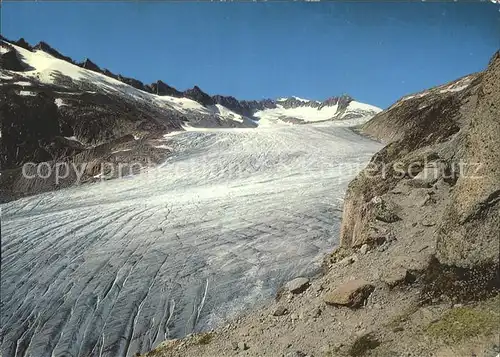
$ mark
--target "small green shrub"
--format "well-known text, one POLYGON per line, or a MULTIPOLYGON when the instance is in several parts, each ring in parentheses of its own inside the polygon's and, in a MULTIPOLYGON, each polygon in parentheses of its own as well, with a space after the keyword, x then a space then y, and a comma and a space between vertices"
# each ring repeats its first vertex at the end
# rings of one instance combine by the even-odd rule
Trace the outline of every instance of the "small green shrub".
POLYGON ((433 324, 429 325, 426 329, 427 334, 433 338, 441 340, 446 343, 450 344, 463 341, 476 336, 486 336, 497 332, 500 328, 500 316, 498 311, 466 307, 460 307, 448 311, 440 320, 433 324))

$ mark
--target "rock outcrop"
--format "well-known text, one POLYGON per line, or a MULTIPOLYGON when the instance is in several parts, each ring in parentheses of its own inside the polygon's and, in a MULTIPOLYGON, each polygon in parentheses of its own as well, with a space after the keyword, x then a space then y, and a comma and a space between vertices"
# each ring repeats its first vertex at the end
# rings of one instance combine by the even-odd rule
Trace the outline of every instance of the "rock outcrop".
POLYGON ((182 97, 183 93, 172 87, 160 80, 158 80, 158 81, 147 86, 149 91, 154 94, 165 96, 182 97))
POLYGON ((212 97, 210 96, 206 93, 201 90, 198 86, 195 86, 191 89, 189 89, 183 92, 183 96, 187 98, 191 99, 205 106, 213 105, 216 104, 212 97))
POLYGON ((81 64, 79 64, 82 68, 91 70, 96 72, 103 73, 102 69, 87 57, 81 64))
POLYGON ((445 264, 463 267, 472 267, 493 262, 498 262, 499 255, 500 221, 500 55, 498 51, 481 78, 481 83, 478 89, 476 106, 470 115, 467 130, 463 132, 463 146, 457 148, 463 162, 469 164, 464 167, 463 173, 459 175, 437 234, 437 247, 438 259, 445 264))
POLYGON ((13 43, 19 46, 28 50, 32 50, 32 49, 31 45, 23 38, 21 38, 17 41, 13 43))
POLYGON ((318 109, 320 109, 326 106, 329 106, 338 105, 339 111, 344 111, 352 100, 354 99, 350 96, 345 94, 339 97, 333 97, 329 98, 324 101, 319 105, 318 109))
MULTIPOLYGON (((448 278, 461 280, 464 275, 460 269, 469 269, 482 276, 480 284, 462 281, 460 286, 475 284, 475 291, 499 288, 499 284, 495 271, 498 267, 500 224, 500 91, 500 56, 497 52, 484 72, 470 75, 448 84, 403 98, 394 105, 377 115, 360 129, 365 134, 385 142, 387 146, 375 155, 368 166, 350 183, 345 199, 340 244, 342 249, 351 250, 363 245, 378 246, 391 236, 409 246, 413 245, 415 237, 426 242, 426 254, 433 259, 422 258, 421 271, 433 270, 432 277, 437 278, 436 270, 455 271, 448 278)), ((407 254, 417 257, 422 252, 407 250, 407 254)))

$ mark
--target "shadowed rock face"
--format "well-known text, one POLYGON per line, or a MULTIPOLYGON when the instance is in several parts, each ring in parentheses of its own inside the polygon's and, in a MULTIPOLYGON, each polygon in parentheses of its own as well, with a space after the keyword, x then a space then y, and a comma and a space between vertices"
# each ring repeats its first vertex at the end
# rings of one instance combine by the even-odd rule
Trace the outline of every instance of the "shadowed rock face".
POLYGON ((91 70, 96 72, 103 73, 103 72, 98 65, 97 65, 89 59, 87 57, 83 63, 80 64, 79 63, 80 67, 91 70))
POLYGON ((130 85, 135 88, 142 90, 147 91, 143 83, 140 81, 136 79, 122 76, 123 75, 118 75, 116 79, 126 84, 130 85))
POLYGON ((325 106, 339 105, 339 110, 345 110, 349 104, 353 99, 353 98, 347 95, 343 95, 339 97, 332 97, 322 102, 318 109, 320 109, 325 106))
POLYGON ((388 109, 377 115, 361 128, 364 133, 388 144, 372 158, 370 165, 351 182, 346 194, 341 232, 341 247, 348 249, 366 244, 377 245, 376 239, 382 235, 404 240, 412 228, 406 223, 410 218, 423 217, 418 235, 421 239, 429 242, 426 255, 435 257, 437 263, 427 269, 437 270, 436 266, 446 266, 446 271, 455 271, 459 268, 472 269, 487 278, 482 282, 476 277, 476 290, 491 287, 492 268, 498 265, 499 250, 498 239, 500 232, 500 105, 500 57, 497 52, 484 72, 463 77, 454 82, 403 98, 388 109), (375 202, 387 201, 405 207, 398 215, 403 218, 397 222, 379 222, 375 202), (421 177, 432 168, 438 168, 442 171, 430 180, 421 177))
POLYGON ((216 104, 212 97, 207 94, 201 90, 198 86, 195 86, 191 89, 189 89, 183 92, 183 96, 187 98, 189 98, 205 106, 212 105, 216 104))
MULTIPOLYGON (((143 145, 134 139, 132 133, 144 135, 146 133, 153 136, 173 130, 180 130, 175 117, 162 123, 156 120, 163 114, 145 110, 116 96, 78 91, 60 92, 34 84, 28 88, 34 95, 20 95, 16 86, 2 86, 0 93, 0 116, 2 128, 1 147, 1 161, 2 175, 0 181, 0 201, 7 201, 24 196, 66 187, 72 184, 76 177, 72 175, 61 185, 53 186, 54 178, 50 177, 45 180, 38 180, 27 179, 22 175, 21 168, 24 164, 48 162, 52 168, 56 163, 81 163, 94 160, 94 166, 98 166, 98 162, 126 163, 141 156, 155 164, 165 158, 165 150, 143 145), (128 154, 121 154, 118 161, 109 156, 117 150, 125 150, 128 154), (129 144, 124 148, 120 147, 116 141, 124 137, 129 144)), ((99 172, 89 171, 85 178, 91 178, 99 172)))
POLYGON ((170 86, 163 82, 163 81, 160 80, 154 83, 153 83, 148 86, 148 91, 149 91, 154 94, 168 96, 178 97, 182 97, 183 93, 170 86))
POLYGON ((23 71, 27 69, 27 66, 22 63, 22 62, 18 57, 15 51, 11 49, 11 51, 5 53, 0 56, 0 68, 1 68, 13 71, 23 71))
POLYGON ((61 135, 58 119, 57 107, 54 103, 54 99, 47 95, 43 94, 23 98, 12 93, 0 93, 0 112, 2 128, 1 153, 1 160, 0 164, 3 170, 13 168, 21 165, 26 162, 31 161, 39 162, 51 159, 51 156, 45 147, 57 136, 61 135))
POLYGON ((32 50, 32 48, 30 44, 23 38, 20 38, 18 41, 14 42, 17 45, 28 50, 32 50))

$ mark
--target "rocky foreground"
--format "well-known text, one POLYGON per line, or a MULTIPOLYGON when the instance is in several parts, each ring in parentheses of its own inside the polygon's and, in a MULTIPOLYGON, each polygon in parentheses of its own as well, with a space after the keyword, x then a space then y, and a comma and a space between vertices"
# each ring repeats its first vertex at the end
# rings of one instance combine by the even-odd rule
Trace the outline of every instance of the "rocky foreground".
POLYGON ((388 143, 350 185, 345 199, 340 246, 325 261, 324 275, 312 281, 301 277, 279 290, 275 303, 241 317, 214 331, 165 342, 146 356, 483 356, 494 357, 500 354, 499 238, 500 230, 500 55, 497 51, 484 72, 462 78, 452 83, 404 98, 360 128, 361 132, 388 143))

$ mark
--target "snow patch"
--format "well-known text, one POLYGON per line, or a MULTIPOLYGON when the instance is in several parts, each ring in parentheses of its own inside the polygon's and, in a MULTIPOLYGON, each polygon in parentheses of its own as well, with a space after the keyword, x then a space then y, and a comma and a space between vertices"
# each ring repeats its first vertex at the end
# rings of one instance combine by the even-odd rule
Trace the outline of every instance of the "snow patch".
POLYGON ((367 111, 372 111, 377 113, 382 111, 382 109, 372 105, 355 101, 351 101, 348 106, 347 109, 348 110, 354 111, 358 110, 367 111))
POLYGON ((440 93, 455 92, 459 92, 467 88, 468 86, 469 85, 466 85, 462 86, 453 88, 443 89, 445 90, 440 90, 440 93))
POLYGON ((291 96, 293 97, 282 97, 275 100, 278 102, 286 101, 292 98, 299 101, 303 102, 305 103, 313 101, 311 100, 302 98, 295 96, 291 96))
POLYGON ((54 101, 57 107, 65 106, 68 105, 64 103, 63 99, 59 98, 56 98, 55 101, 54 101))
POLYGON ((157 145, 152 147, 155 147, 153 148, 165 149, 169 150, 173 150, 173 147, 165 145, 157 145))
POLYGON ((448 86, 447 86, 440 90, 440 93, 455 92, 459 92, 467 88, 470 84, 473 78, 472 76, 468 76, 448 86))
POLYGON ((20 92, 19 90, 19 95, 24 96, 36 96, 37 94, 37 92, 22 90, 20 92))
POLYGON ((310 100, 302 98, 295 96, 293 96, 294 99, 299 101, 307 103, 308 102, 310 102, 310 100))
POLYGON ((405 101, 416 98, 421 98, 431 93, 429 91, 425 91, 417 94, 406 96, 401 99, 401 101, 405 101))
POLYGON ((63 137, 68 140, 77 142, 78 143, 85 146, 85 144, 84 144, 75 137, 77 136, 73 136, 69 137, 63 137))
POLYGON ((123 152, 127 152, 133 150, 129 148, 125 149, 124 149, 113 151, 110 153, 113 154, 123 152))
POLYGON ((212 108, 214 109, 214 113, 221 115, 223 118, 230 119, 241 123, 245 122, 242 116, 238 114, 219 104, 215 104, 212 108))
POLYGON ((31 82, 23 81, 20 81, 12 83, 15 85, 24 86, 31 86, 32 84, 31 82))

